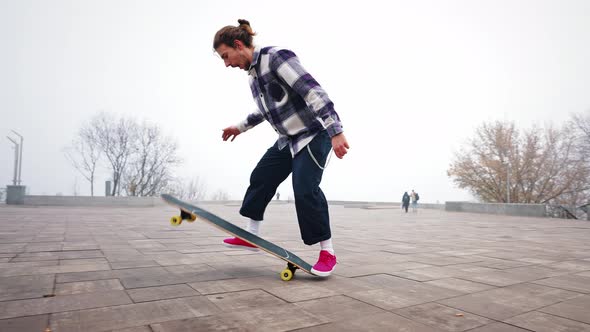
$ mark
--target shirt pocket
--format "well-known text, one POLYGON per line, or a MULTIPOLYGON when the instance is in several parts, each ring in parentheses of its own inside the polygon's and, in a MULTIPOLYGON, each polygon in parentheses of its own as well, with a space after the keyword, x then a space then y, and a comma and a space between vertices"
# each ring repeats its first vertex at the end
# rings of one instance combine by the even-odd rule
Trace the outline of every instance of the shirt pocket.
POLYGON ((285 104, 287 100, 287 92, 285 88, 276 80, 272 80, 265 84, 264 88, 266 95, 266 99, 274 104, 275 108, 279 107, 285 104))

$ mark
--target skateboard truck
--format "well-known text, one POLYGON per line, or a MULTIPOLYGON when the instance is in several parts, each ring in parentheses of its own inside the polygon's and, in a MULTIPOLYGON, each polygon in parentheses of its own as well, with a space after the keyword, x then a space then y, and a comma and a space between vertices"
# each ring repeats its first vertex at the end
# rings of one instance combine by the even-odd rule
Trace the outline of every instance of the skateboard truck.
POLYGON ((193 222, 196 220, 196 216, 192 214, 186 212, 182 210, 180 216, 173 216, 170 220, 170 224, 174 226, 178 226, 183 222, 181 221, 186 220, 189 222, 193 222))

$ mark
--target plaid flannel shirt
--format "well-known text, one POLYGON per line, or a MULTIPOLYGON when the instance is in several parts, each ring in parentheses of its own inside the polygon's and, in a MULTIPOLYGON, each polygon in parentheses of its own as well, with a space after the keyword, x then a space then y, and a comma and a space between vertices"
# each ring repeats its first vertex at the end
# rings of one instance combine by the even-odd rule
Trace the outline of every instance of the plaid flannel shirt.
POLYGON ((344 131, 338 115, 335 111, 333 103, 319 84, 301 65, 295 53, 286 49, 275 47, 268 47, 262 48, 256 47, 253 54, 253 59, 249 70, 251 91, 258 108, 255 112, 248 115, 246 119, 237 125, 240 132, 246 131, 257 125, 266 119, 279 135, 278 144, 279 150, 289 145, 293 156, 303 149, 320 131, 327 130, 330 138, 344 131))

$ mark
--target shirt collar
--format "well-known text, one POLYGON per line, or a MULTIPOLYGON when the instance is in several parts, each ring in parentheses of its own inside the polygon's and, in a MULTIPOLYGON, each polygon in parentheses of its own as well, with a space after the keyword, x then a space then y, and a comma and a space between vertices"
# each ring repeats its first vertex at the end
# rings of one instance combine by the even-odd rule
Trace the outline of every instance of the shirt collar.
POLYGON ((261 47, 257 46, 255 46, 253 53, 252 60, 248 71, 251 76, 257 64, 260 56, 261 47))

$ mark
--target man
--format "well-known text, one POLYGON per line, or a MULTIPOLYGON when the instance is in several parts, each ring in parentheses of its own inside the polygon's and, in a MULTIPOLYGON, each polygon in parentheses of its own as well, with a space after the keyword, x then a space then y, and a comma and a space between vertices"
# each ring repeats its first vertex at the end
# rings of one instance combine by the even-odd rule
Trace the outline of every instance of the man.
MULTIPOLYGON (((342 158, 349 148, 339 117, 331 100, 316 80, 303 68, 295 54, 290 50, 274 47, 255 47, 252 40, 255 34, 246 20, 238 20, 239 26, 226 26, 215 34, 213 46, 227 67, 239 68, 248 72, 250 79, 250 87, 258 109, 238 124, 223 129, 222 140, 234 139, 239 135, 267 119, 279 136, 278 140, 268 149, 252 172, 249 185, 240 210, 241 215, 250 218, 247 230, 257 235, 266 208, 280 184, 292 173, 292 177, 297 215, 302 239, 308 246, 319 242, 321 248, 318 261, 310 271, 319 276, 329 276, 337 263, 332 241, 327 201, 319 186, 327 158, 332 148, 338 158, 342 158)), ((225 245, 241 248, 253 247, 238 238, 224 239, 225 245)))

